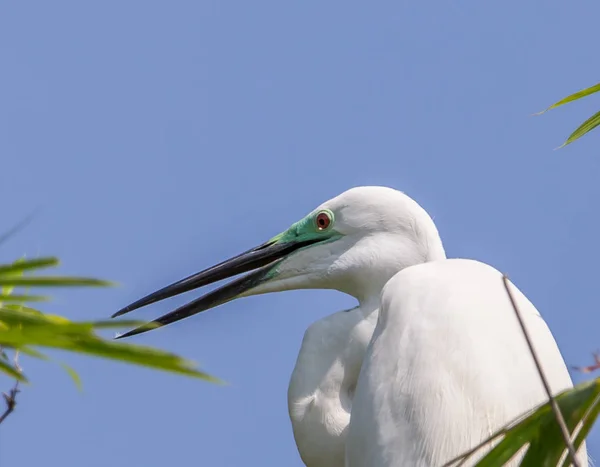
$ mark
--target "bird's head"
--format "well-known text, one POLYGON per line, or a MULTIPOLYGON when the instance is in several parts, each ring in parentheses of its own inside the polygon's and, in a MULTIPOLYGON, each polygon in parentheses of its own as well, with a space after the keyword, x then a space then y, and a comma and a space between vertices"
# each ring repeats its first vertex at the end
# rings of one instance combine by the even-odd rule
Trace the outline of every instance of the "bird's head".
POLYGON ((399 191, 384 187, 358 187, 349 190, 321 205, 283 232, 259 246, 161 289, 127 306, 113 315, 118 316, 147 305, 242 273, 247 274, 157 319, 148 326, 142 326, 120 336, 126 337, 174 322, 241 297, 288 290, 314 288, 336 289, 362 300, 379 293, 387 281, 397 272, 406 267, 445 256, 441 241, 432 219, 415 201, 399 191))

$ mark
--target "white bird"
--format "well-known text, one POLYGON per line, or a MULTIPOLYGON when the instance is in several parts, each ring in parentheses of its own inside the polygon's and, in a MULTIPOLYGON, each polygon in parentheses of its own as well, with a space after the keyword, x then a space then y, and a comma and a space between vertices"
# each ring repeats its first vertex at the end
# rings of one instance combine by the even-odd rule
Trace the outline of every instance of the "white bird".
MULTIPOLYGON (((438 231, 429 215, 413 200, 399 191, 383 187, 355 187, 328 201, 270 241, 147 296, 117 312, 114 317, 137 308, 247 271, 253 271, 154 321, 153 326, 166 325, 237 298, 292 289, 334 289, 355 297, 359 306, 330 315, 310 326, 306 331, 289 386, 288 397, 289 413, 299 454, 307 467, 438 467, 486 439, 492 433, 547 398, 503 284, 501 273, 488 265, 473 260, 447 259, 438 231)), ((572 387, 572 381, 554 338, 538 311, 516 287, 510 284, 553 393, 572 387)), ((586 448, 583 444, 579 452, 581 466, 587 466, 586 448)), ((155 328, 144 325, 120 337, 133 335, 155 328)))

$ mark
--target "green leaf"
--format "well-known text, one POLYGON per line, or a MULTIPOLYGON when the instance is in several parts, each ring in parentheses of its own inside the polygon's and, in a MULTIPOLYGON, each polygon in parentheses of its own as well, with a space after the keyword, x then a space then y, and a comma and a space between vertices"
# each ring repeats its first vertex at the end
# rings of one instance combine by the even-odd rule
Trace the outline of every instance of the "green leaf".
MULTIPOLYGON (((79 390, 82 390, 82 383, 80 378, 77 372, 73 368, 66 364, 62 362, 57 362, 69 375, 79 390)), ((36 358, 47 361, 52 361, 49 357, 42 353, 29 347, 21 346, 23 347, 19 347, 19 352, 20 352, 31 357, 36 358)))
MULTIPOLYGON (((582 419, 584 422, 574 441, 574 445, 577 450, 586 438, 594 425, 600 411, 600 394, 592 403, 589 408, 587 412, 582 419)), ((562 462, 561 466, 567 462, 568 457, 562 462)))
MULTIPOLYGON (((109 282, 90 278, 55 276, 24 276, 25 272, 58 265, 58 259, 53 257, 46 257, 30 260, 20 259, 9 265, 0 263, 0 348, 12 349, 33 357, 48 360, 47 356, 36 349, 41 348, 56 349, 78 354, 83 354, 185 375, 214 382, 221 381, 195 368, 193 363, 174 354, 150 347, 140 346, 106 339, 96 334, 96 331, 114 328, 136 327, 144 323, 138 321, 117 321, 111 320, 89 321, 71 321, 64 317, 56 315, 44 314, 35 309, 24 306, 25 302, 45 300, 44 296, 24 294, 14 296, 12 292, 15 287, 82 286, 108 286, 113 284, 109 282)), ((25 382, 25 377, 5 358, 0 363, 0 371, 25 382)), ((79 388, 81 382, 75 370, 61 363, 79 388)))
POLYGON ((592 94, 596 92, 600 91, 600 83, 597 84, 590 87, 579 91, 566 97, 555 103, 546 109, 538 113, 537 115, 542 114, 547 111, 565 104, 572 102, 581 98, 592 94))
MULTIPOLYGON (((551 406, 549 402, 540 406, 527 416, 509 424, 489 439, 502 437, 501 441, 479 460, 475 467, 491 467, 502 466, 524 447, 530 445, 521 463, 521 467, 556 466, 567 449, 551 406)), ((600 396, 600 378, 580 384, 573 388, 562 392, 555 397, 570 433, 583 421, 582 429, 573 443, 576 449, 580 447, 583 440, 598 416, 600 396)))
POLYGON ((49 357, 38 351, 26 346, 22 346, 20 347, 19 348, 19 352, 32 357, 44 360, 50 360, 49 357))
POLYGON ((95 329, 109 329, 131 327, 139 326, 145 322, 134 320, 122 320, 118 321, 110 320, 88 321, 79 321, 75 322, 61 316, 41 313, 37 310, 18 305, 7 305, 0 308, 0 322, 3 322, 13 327, 26 325, 29 326, 60 326, 54 331, 75 333, 84 332, 90 332, 95 329))
POLYGON ((15 349, 35 347, 53 348, 126 362, 203 379, 208 381, 219 382, 216 378, 194 368, 192 363, 174 354, 149 347, 142 346, 110 340, 106 340, 93 333, 94 329, 114 327, 118 324, 129 327, 131 323, 107 321, 93 322, 73 322, 62 317, 42 314, 38 315, 9 310, 3 307, 0 311, 0 323, 5 324, 0 329, 0 345, 11 347, 15 349))
POLYGON ((18 260, 12 264, 6 265, 0 265, 0 275, 11 274, 22 272, 28 270, 32 270, 39 269, 56 266, 59 264, 58 258, 52 257, 45 257, 29 260, 18 260))
POLYGON ((10 294, 6 295, 4 294, 0 294, 0 304, 8 302, 23 302, 21 303, 30 302, 40 302, 49 301, 48 297, 44 296, 36 295, 24 295, 10 294))
POLYGON ((592 116, 579 126, 568 138, 559 148, 561 148, 571 143, 580 138, 595 128, 600 124, 600 111, 592 116))
POLYGON ((40 311, 36 309, 31 308, 21 304, 5 304, 7 305, 0 306, 0 311, 5 310, 12 311, 21 312, 39 315, 43 315, 44 314, 40 311))
MULTIPOLYGON (((14 286, 10 285, 4 285, 0 284, 0 293, 3 295, 11 295, 14 289, 14 286)), ((22 270, 15 270, 9 275, 15 277, 20 277, 24 274, 22 270)), ((23 261, 23 259, 20 259, 16 261, 12 264, 16 264, 23 261)), ((5 274, 5 278, 7 274, 5 274)))
POLYGON ((11 377, 18 380, 23 382, 27 382, 27 380, 21 372, 14 366, 7 362, 3 359, 0 359, 0 372, 7 374, 11 377))
POLYGON ((79 391, 82 391, 82 383, 80 378, 78 374, 73 368, 68 365, 64 363, 59 363, 65 370, 69 375, 75 384, 79 391))
POLYGON ((194 377, 214 382, 218 382, 219 380, 205 373, 194 369, 194 363, 184 359, 176 355, 149 347, 130 344, 121 345, 120 343, 96 339, 87 339, 78 343, 75 347, 78 351, 101 357, 114 359, 158 369, 194 377))
POLYGON ((35 286, 41 287, 56 286, 102 286, 100 287, 116 285, 114 283, 102 280, 90 278, 71 277, 61 276, 50 276, 42 277, 38 276, 30 277, 10 277, 0 276, 0 286, 24 287, 35 286))

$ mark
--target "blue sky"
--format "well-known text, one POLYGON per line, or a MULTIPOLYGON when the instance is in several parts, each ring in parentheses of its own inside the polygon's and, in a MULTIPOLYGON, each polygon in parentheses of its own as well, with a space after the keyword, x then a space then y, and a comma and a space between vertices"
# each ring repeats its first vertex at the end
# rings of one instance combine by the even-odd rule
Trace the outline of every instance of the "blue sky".
MULTIPOLYGON (((553 331, 568 364, 587 364, 598 345, 597 270, 600 254, 597 244, 600 155, 600 132, 560 151, 553 151, 579 123, 599 107, 598 99, 577 103, 539 117, 530 116, 556 100, 598 81, 597 45, 590 40, 597 27, 600 5, 592 0, 571 4, 562 1, 448 2, 286 2, 260 1, 4 2, 0 10, 0 149, 4 231, 38 208, 36 221, 0 249, 0 260, 9 261, 23 254, 61 256, 61 272, 116 280, 121 286, 110 290, 60 290, 44 309, 78 319, 104 318, 141 295, 255 245, 280 232, 323 201, 355 185, 378 184, 403 189, 425 207, 435 219, 449 256, 476 258, 505 271, 539 308, 553 331)), ((230 382, 224 387, 105 361, 56 355, 79 371, 85 387, 80 394, 60 367, 24 360, 32 385, 21 392, 18 409, 0 429, 0 465, 15 467, 46 465, 81 466, 301 466, 287 417, 286 389, 305 328, 312 322, 354 301, 331 291, 299 291, 243 299, 131 341, 167 348, 199 361, 204 369, 230 382)), ((136 318, 154 318, 197 295, 190 293, 136 312, 136 318)), ((598 430, 590 437, 591 454, 600 455, 598 430)), ((0 376, 3 391, 11 383, 0 376)))

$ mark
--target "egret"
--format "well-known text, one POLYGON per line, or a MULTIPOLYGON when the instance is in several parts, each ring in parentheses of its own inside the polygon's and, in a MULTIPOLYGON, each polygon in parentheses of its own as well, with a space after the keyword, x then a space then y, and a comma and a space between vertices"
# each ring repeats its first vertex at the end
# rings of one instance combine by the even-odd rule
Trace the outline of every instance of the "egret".
MULTIPOLYGON (((241 297, 295 289, 334 289, 352 296, 359 302, 355 308, 337 312, 311 325, 305 333, 288 389, 288 408, 296 443, 303 462, 309 467, 438 467, 486 439, 491 433, 548 399, 503 285, 501 273, 489 265, 470 259, 447 259, 438 231, 431 217, 418 203, 403 193, 387 187, 355 187, 322 204, 284 232, 257 247, 150 294, 112 315, 118 316, 157 301, 243 273, 248 273, 153 321, 120 336, 127 337, 174 322, 241 297)), ((553 393, 572 387, 572 382, 555 340, 542 317, 525 296, 511 283, 511 287, 553 393)), ((579 451, 581 466, 588 466, 585 445, 579 451)))

